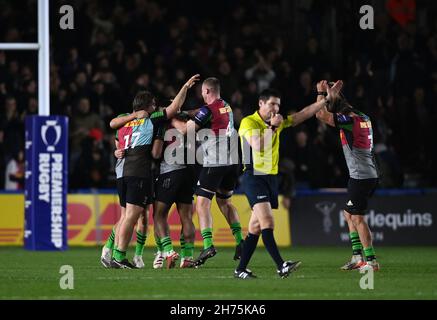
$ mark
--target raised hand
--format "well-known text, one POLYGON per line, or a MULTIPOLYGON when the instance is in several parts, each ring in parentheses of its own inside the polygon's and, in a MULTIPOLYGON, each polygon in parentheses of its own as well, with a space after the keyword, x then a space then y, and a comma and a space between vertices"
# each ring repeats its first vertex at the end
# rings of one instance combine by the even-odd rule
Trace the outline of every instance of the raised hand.
POLYGON ((338 98, 339 96, 339 94, 343 86, 343 82, 342 80, 338 80, 332 87, 327 86, 327 94, 328 92, 327 99, 328 101, 332 101, 338 98))
POLYGON ((174 117, 180 110, 185 100, 187 93, 188 89, 190 89, 196 82, 200 80, 200 76, 201 75, 197 74, 193 76, 185 83, 171 103, 166 109, 167 118, 170 119, 174 117))
POLYGON ((201 75, 197 74, 193 76, 185 83, 185 86, 189 89, 198 81, 200 80, 200 76, 201 75))
POLYGON ((327 82, 326 80, 322 80, 317 83, 317 91, 320 92, 326 92, 327 90, 327 86, 328 88, 327 82))

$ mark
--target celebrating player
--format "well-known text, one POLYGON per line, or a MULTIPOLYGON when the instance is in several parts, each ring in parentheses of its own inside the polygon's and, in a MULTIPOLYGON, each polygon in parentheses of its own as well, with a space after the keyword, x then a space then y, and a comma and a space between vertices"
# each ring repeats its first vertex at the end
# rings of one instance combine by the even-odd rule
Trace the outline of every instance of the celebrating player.
MULTIPOLYGON (((369 227, 364 218, 366 211, 369 198, 373 195, 378 183, 378 175, 373 150, 373 136, 372 125, 369 117, 363 113, 355 109, 348 103, 344 97, 340 96, 334 103, 327 108, 323 108, 315 115, 318 119, 331 126, 338 128, 340 131, 340 138, 350 177, 348 184, 348 201, 343 213, 348 225, 353 252, 351 260, 341 267, 342 270, 349 270, 361 268, 372 268, 377 271, 379 268, 372 242, 372 238, 369 227), (363 258, 363 246, 366 262, 363 258)), ((330 93, 332 84, 328 85, 327 81, 321 81, 316 85, 319 92, 318 99, 322 100, 325 95, 330 93)))
MULTIPOLYGON (((162 251, 157 251, 157 258, 161 254, 166 260, 167 264, 167 268, 173 268, 179 256, 174 250, 170 236, 168 223, 167 219, 169 210, 172 204, 176 203, 182 226, 181 235, 181 268, 189 268, 194 266, 194 262, 193 257, 194 249, 195 227, 192 220, 193 206, 193 196, 196 182, 194 173, 191 167, 186 165, 184 159, 179 159, 179 161, 169 161, 164 157, 161 162, 160 167, 160 174, 156 182, 155 187, 154 219, 155 225, 155 233, 162 247, 162 251)), ((186 132, 185 118, 180 114, 171 120, 166 130, 174 129, 173 141, 164 142, 164 136, 162 136, 161 144, 171 151, 171 157, 175 156, 177 149, 185 148, 184 138, 183 136, 186 132)), ((163 266, 154 261, 154 269, 163 266)), ((185 154, 185 151, 180 154, 185 154)))
POLYGON ((239 174, 238 156, 234 158, 233 155, 238 155, 238 143, 232 143, 232 137, 236 141, 237 132, 234 128, 233 114, 230 105, 220 97, 220 84, 218 78, 208 78, 203 81, 202 88, 202 96, 206 104, 195 115, 193 120, 188 121, 187 126, 188 130, 193 132, 203 128, 208 128, 212 130, 214 135, 202 143, 203 153, 203 165, 200 174, 196 192, 197 198, 196 207, 204 245, 204 249, 196 260, 196 266, 204 264, 207 259, 216 255, 216 250, 213 244, 212 233, 212 222, 211 207, 212 199, 216 194, 216 202, 231 228, 237 245, 234 259, 239 259, 242 246, 242 235, 241 226, 236 208, 231 204, 231 199, 239 174), (226 148, 231 140, 229 149, 226 148), (220 150, 225 146, 226 150, 220 150))
POLYGON ((131 238, 134 225, 146 205, 153 197, 152 191, 153 177, 151 167, 151 150, 154 128, 155 127, 173 117, 178 111, 185 100, 188 89, 192 87, 199 78, 199 75, 195 75, 188 80, 181 89, 170 105, 162 111, 155 112, 156 105, 155 98, 150 92, 144 91, 139 92, 134 99, 133 106, 134 111, 143 110, 150 114, 149 118, 145 118, 137 120, 135 115, 133 114, 111 120, 111 128, 117 129, 120 128, 119 133, 120 147, 126 150, 122 165, 120 168, 123 178, 123 195, 126 200, 126 211, 125 218, 120 227, 118 248, 115 251, 113 262, 114 268, 134 268, 126 258, 126 249, 131 238))
MULTIPOLYGON (((124 156, 125 150, 120 148, 119 149, 118 134, 117 130, 115 143, 116 149, 113 154, 117 159, 116 168, 117 188, 119 196, 121 213, 119 220, 114 226, 110 235, 102 249, 101 260, 102 265, 107 268, 111 267, 111 262, 114 250, 118 248, 119 238, 119 229, 125 217, 126 207, 126 202, 124 198, 122 189, 123 185, 123 178, 120 171, 117 167, 121 166, 124 156)), ((137 222, 137 239, 134 258, 133 259, 133 265, 137 268, 143 268, 144 264, 142 256, 147 234, 147 215, 151 206, 149 203, 141 214, 137 222)), ((136 112, 136 117, 139 119, 143 118, 145 114, 144 110, 136 112)), ((128 114, 123 114, 119 116, 124 116, 128 114)), ((152 154, 153 156, 153 149, 152 154)))

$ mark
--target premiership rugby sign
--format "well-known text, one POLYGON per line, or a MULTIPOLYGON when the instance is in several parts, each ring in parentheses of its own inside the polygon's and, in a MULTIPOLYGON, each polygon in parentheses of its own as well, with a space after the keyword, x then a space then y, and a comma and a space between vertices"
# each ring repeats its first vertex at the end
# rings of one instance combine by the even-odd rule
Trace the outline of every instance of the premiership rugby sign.
POLYGON ((35 250, 65 250, 67 246, 66 214, 67 202, 66 203, 68 168, 68 118, 59 116, 51 116, 47 117, 37 116, 26 117, 25 184, 25 211, 24 244, 26 249, 35 250))

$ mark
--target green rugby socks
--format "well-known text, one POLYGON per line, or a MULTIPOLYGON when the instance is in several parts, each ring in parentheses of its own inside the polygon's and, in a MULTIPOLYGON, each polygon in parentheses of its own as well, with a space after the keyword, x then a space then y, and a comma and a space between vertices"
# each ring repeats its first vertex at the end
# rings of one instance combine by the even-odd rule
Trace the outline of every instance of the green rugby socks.
POLYGON ((184 253, 184 257, 190 257, 190 258, 194 256, 194 243, 186 243, 185 246, 184 253))
POLYGON ((235 222, 237 223, 232 223, 230 226, 237 245, 241 244, 240 243, 243 239, 242 230, 240 222, 235 222))
POLYGON ((351 243, 352 245, 353 255, 361 255, 362 253, 363 247, 360 240, 358 232, 354 231, 356 232, 352 232, 349 234, 351 243))
POLYGON ((115 236, 115 226, 112 230, 112 231, 108 239, 105 244, 105 247, 109 249, 113 249, 114 248, 115 236))
POLYGON ((144 247, 147 237, 147 233, 142 234, 142 233, 138 231, 136 232, 137 240, 135 251, 135 255, 140 256, 144 255, 143 254, 144 247))
POLYGON ((185 252, 186 244, 183 233, 181 233, 180 236, 180 256, 182 260, 185 256, 185 252))
POLYGON ((161 238, 161 242, 163 249, 164 253, 167 253, 173 251, 173 247, 171 239, 169 236, 165 236, 167 237, 161 238))
POLYGON ((159 238, 156 234, 155 237, 155 241, 157 249, 157 251, 162 252, 163 252, 163 248, 161 240, 161 238, 159 238))
POLYGON ((114 252, 114 259, 119 262, 124 261, 122 260, 126 259, 126 251, 121 251, 117 249, 115 249, 114 252))
POLYGON ((377 258, 376 257, 375 251, 373 247, 368 247, 370 248, 364 248, 364 254, 366 258, 366 261, 371 261, 377 258))
POLYGON ((212 235, 212 228, 206 228, 202 230, 201 231, 201 237, 202 235, 204 245, 204 249, 205 249, 209 248, 213 246, 212 235))

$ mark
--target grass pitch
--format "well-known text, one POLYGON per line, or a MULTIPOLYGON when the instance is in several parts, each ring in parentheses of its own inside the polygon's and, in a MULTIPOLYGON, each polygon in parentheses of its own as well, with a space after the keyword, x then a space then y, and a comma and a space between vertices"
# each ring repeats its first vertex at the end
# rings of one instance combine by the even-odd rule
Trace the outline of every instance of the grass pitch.
MULTIPOLYGON (((301 247, 280 249, 284 258, 301 260, 302 264, 299 270, 286 279, 280 279, 277 275, 272 261, 264 248, 258 248, 253 257, 249 268, 260 278, 249 281, 233 279, 233 270, 237 264, 232 260, 233 249, 218 248, 218 254, 199 269, 189 269, 155 270, 151 267, 153 258, 153 249, 145 249, 144 256, 146 268, 141 270, 123 270, 105 269, 99 264, 100 248, 71 248, 65 252, 33 252, 18 248, 0 248, 0 299, 156 299, 163 300, 196 299, 219 300, 273 299, 277 300, 290 299, 437 299, 437 247, 377 247, 377 253, 382 269, 374 274, 374 290, 362 290, 359 285, 362 275, 357 271, 340 271, 339 267, 350 257, 350 250, 346 248, 324 247, 301 247), (62 290, 59 285, 61 277, 60 271, 61 265, 71 265, 74 270, 74 290, 62 290)), ((133 248, 128 252, 133 255, 133 248)))

